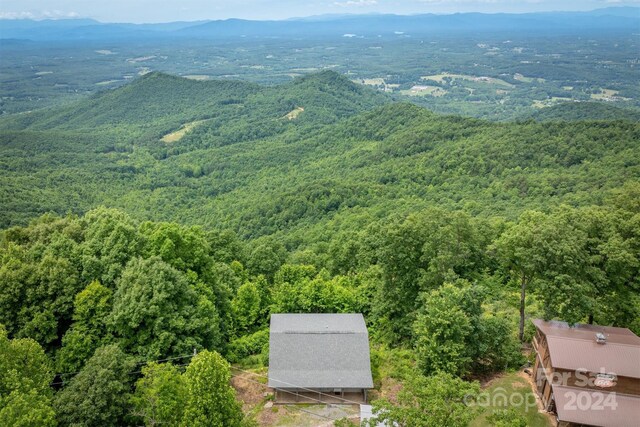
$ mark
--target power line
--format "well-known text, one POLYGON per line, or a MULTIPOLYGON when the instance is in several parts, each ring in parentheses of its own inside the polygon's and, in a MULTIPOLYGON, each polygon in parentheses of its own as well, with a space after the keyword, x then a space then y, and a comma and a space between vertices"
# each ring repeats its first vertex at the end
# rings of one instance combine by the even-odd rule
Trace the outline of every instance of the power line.
MULTIPOLYGON (((142 373, 142 370, 140 370, 136 371, 128 372, 127 375, 131 375, 138 374, 142 373)), ((52 385, 60 385, 65 384, 66 381, 59 381, 61 382, 56 382, 49 384, 52 385)), ((178 367, 188 366, 189 364, 190 363, 186 363, 184 364, 172 365, 178 367)))
POLYGON ((313 412, 303 408, 300 407, 296 409, 298 409, 303 412, 309 413, 309 414, 327 419, 333 421, 337 420, 331 417, 316 413, 313 412))
MULTIPOLYGON (((254 383, 267 387, 269 387, 267 385, 258 381, 238 375, 235 375, 231 377, 233 378, 237 378, 254 383)), ((302 396, 306 399, 318 402, 325 405, 333 405, 333 404, 319 399, 308 396, 302 396)), ((291 392, 285 391, 285 393, 290 394, 294 394, 291 392)), ((322 415, 317 414, 321 417, 322 415)), ((316 393, 315 390, 314 393, 316 393)))
MULTIPOLYGON (((187 354, 189 355, 178 356, 162 359, 154 360, 150 360, 138 362, 135 364, 138 365, 154 362, 162 362, 172 360, 180 359, 188 357, 192 357, 196 355, 194 354, 187 354)), ((56 376, 74 375, 79 373, 81 371, 77 371, 75 372, 59 373, 53 374, 56 376)))
MULTIPOLYGON (((145 363, 160 362, 171 360, 180 359, 188 357, 193 357, 196 355, 192 354, 190 355, 180 356, 164 359, 144 361, 135 364, 140 365, 145 363)), ((58 382, 54 382, 50 383, 50 386, 66 384, 64 383, 68 381, 60 381, 58 382)), ((138 370, 136 371, 128 372, 127 375, 139 374, 142 373, 142 370, 138 370)), ((56 374, 61 376, 66 375, 76 374, 82 371, 79 371, 74 373, 56 374)), ((173 366, 180 367, 189 365, 189 363, 182 364, 173 365, 173 366)))
MULTIPOLYGON (((280 383, 291 386, 298 389, 314 393, 320 396, 327 396, 350 404, 359 405, 362 403, 323 392, 280 380, 275 380, 280 383)), ((161 359, 141 361, 136 363, 137 365, 146 364, 154 362, 165 362, 167 361, 193 357, 196 355, 194 351, 194 354, 190 354, 161 359)), ((245 370, 230 365, 231 369, 248 374, 268 379, 271 379, 268 376, 245 370)), ((232 377, 235 378, 240 378, 267 387, 267 384, 244 377, 240 377, 238 374, 232 377)), ((328 404, 329 403, 309 396, 304 396, 304 398, 324 404, 328 404)), ((82 371, 78 371, 76 372, 54 374, 58 376, 77 374, 82 371)), ((142 373, 142 369, 135 371, 129 372, 126 374, 130 375, 142 373)), ((52 385, 61 385, 65 383, 65 381, 60 381, 49 384, 52 385)), ((180 367, 188 365, 190 363, 183 363, 185 364, 173 365, 180 367)), ((286 393, 293 394, 292 392, 284 391, 286 393)), ((317 414, 316 415, 323 417, 323 415, 317 414)))
MULTIPOLYGON (((305 409, 301 407, 298 407, 299 410, 320 417, 333 421, 335 421, 340 418, 334 418, 321 414, 316 413, 305 409)), ((239 378, 243 380, 251 382, 267 387, 267 385, 258 381, 237 375, 231 377, 234 378, 239 378)), ((304 396, 304 398, 310 400, 318 402, 324 405, 333 405, 323 401, 312 397, 304 396)), ((285 393, 290 393, 289 391, 285 393)))
MULTIPOLYGON (((352 404, 360 405, 361 403, 333 395, 321 392, 313 389, 307 388, 294 384, 279 380, 274 380, 285 385, 287 385, 306 391, 316 394, 330 397, 352 404)), ((244 370, 231 366, 232 369, 252 375, 255 375, 263 378, 272 379, 265 375, 260 374, 253 372, 244 370)), ((318 400, 316 399, 311 399, 312 400, 318 400)), ((321 403, 326 403, 325 401, 321 403)), ((259 384, 266 385, 261 383, 259 384)))
MULTIPOLYGON (((277 380, 282 383, 299 389, 315 393, 316 394, 326 396, 352 404, 359 405, 361 403, 318 391, 282 381, 277 380)), ((135 364, 139 365, 145 363, 162 362, 190 357, 193 357, 197 354, 193 354, 178 356, 162 359, 142 361, 135 364)), ((249 371, 244 370, 236 367, 230 366, 230 368, 244 373, 269 379, 268 376, 249 371)), ((255 383, 262 386, 268 387, 267 384, 245 377, 238 375, 232 375, 232 378, 239 378, 243 380, 255 383)), ((325 415, 312 412, 303 408, 297 408, 302 411, 323 418, 333 421, 337 420, 325 415)), ((332 404, 310 396, 305 396, 303 398, 327 405, 331 405, 332 404)), ((76 374, 82 371, 76 372, 55 374, 60 376, 76 374)), ((143 372, 141 370, 128 372, 127 375, 139 374, 143 372)), ((50 383, 51 386, 64 384, 67 381, 56 382, 50 383)), ((173 366, 181 367, 189 365, 189 363, 184 363, 173 366)), ((293 394, 292 392, 284 391, 286 393, 293 394)))

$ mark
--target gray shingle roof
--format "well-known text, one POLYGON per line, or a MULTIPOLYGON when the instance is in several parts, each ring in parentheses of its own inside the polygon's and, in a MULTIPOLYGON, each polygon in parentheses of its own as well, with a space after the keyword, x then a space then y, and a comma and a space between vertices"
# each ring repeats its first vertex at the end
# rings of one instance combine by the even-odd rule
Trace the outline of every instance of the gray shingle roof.
POLYGON ((276 388, 372 388, 373 384, 371 375, 368 334, 362 314, 272 314, 271 319, 269 365, 269 386, 276 388))

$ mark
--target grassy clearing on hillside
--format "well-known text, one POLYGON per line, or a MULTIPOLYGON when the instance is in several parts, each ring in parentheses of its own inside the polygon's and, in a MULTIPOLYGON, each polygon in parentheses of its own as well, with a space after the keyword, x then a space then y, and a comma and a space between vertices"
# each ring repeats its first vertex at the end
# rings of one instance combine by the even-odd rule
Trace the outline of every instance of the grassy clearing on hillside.
POLYGON ((501 410, 514 408, 517 412, 525 417, 528 427, 550 427, 553 425, 551 416, 545 413, 539 412, 538 402, 535 394, 533 390, 530 378, 524 372, 515 372, 502 375, 491 381, 484 387, 482 395, 479 402, 484 403, 488 403, 484 410, 475 420, 470 423, 470 427, 481 427, 490 426, 487 417, 497 410, 501 410))
POLYGON ((606 101, 625 101, 630 100, 630 98, 626 98, 619 96, 619 91, 616 90, 604 88, 600 90, 600 93, 592 94, 590 95, 591 99, 595 100, 606 101))
POLYGON ((351 80, 355 83, 367 85, 372 86, 376 86, 385 85, 385 80, 382 78, 367 78, 363 79, 357 79, 351 80))
POLYGON ((178 141, 184 137, 188 132, 192 130, 199 125, 204 122, 204 120, 200 120, 184 124, 180 129, 174 132, 167 134, 161 138, 161 141, 167 143, 173 143, 178 141))
POLYGON ((156 55, 150 55, 148 56, 142 56, 134 58, 128 58, 126 61, 130 63, 145 62, 156 58, 156 55))
POLYGON ((290 120, 294 120, 295 119, 303 112, 304 112, 304 108, 302 107, 296 107, 295 109, 285 115, 283 118, 290 120))
POLYGON ((567 102, 572 101, 572 98, 564 97, 552 97, 546 100, 534 100, 533 105, 532 103, 533 107, 534 107, 539 109, 552 106, 563 102, 567 102))
POLYGON ((187 79, 199 81, 203 81, 210 80, 211 77, 208 75, 184 75, 183 77, 187 79))
POLYGON ((420 78, 423 80, 429 80, 434 81, 440 83, 445 83, 445 78, 449 78, 453 80, 457 79, 484 83, 498 85, 503 86, 511 88, 515 86, 503 80, 495 78, 482 76, 480 77, 468 75, 458 74, 442 73, 442 74, 423 76, 420 78))
POLYGON ((443 96, 449 92, 437 86, 421 85, 416 85, 410 89, 401 91, 402 95, 413 96, 430 96, 439 97, 443 96))
POLYGON ((596 94, 592 94, 591 97, 593 99, 603 99, 610 98, 616 96, 619 92, 615 90, 609 89, 601 89, 601 92, 596 94))
POLYGON ((105 81, 102 81, 95 84, 99 86, 104 86, 109 85, 115 83, 121 82, 123 80, 109 80, 105 81))
POLYGON ((525 83, 531 83, 535 82, 544 83, 546 80, 543 78, 528 77, 518 73, 514 74, 514 79, 525 83))

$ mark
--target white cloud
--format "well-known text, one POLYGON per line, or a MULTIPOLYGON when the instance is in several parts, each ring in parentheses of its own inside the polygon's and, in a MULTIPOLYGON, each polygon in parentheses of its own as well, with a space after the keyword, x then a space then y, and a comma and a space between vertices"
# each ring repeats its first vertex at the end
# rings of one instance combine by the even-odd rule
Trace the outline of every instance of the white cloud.
POLYGON ((34 19, 35 17, 34 13, 28 12, 0 12, 0 19, 34 19))
POLYGON ((360 7, 373 6, 378 4, 377 0, 346 0, 348 1, 340 2, 334 2, 334 5, 341 7, 360 7))
POLYGON ((499 0, 419 0, 419 2, 424 3, 498 3, 501 1, 499 0))
POLYGON ((69 19, 80 18, 80 14, 76 12, 72 11, 68 12, 64 12, 59 10, 43 10, 41 11, 32 11, 10 12, 0 12, 0 19, 9 19, 13 20, 18 19, 30 19, 34 20, 51 19, 69 19))

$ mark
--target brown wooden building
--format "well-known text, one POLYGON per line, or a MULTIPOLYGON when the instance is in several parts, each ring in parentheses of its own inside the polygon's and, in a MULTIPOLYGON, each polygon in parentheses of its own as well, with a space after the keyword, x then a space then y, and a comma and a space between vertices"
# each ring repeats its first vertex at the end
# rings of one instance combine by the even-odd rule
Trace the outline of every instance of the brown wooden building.
POLYGON ((546 410, 557 414, 558 426, 591 426, 624 427, 640 425, 640 338, 625 328, 608 327, 579 324, 571 326, 564 322, 533 320, 537 330, 533 342, 536 355, 533 372, 538 393, 546 410))

